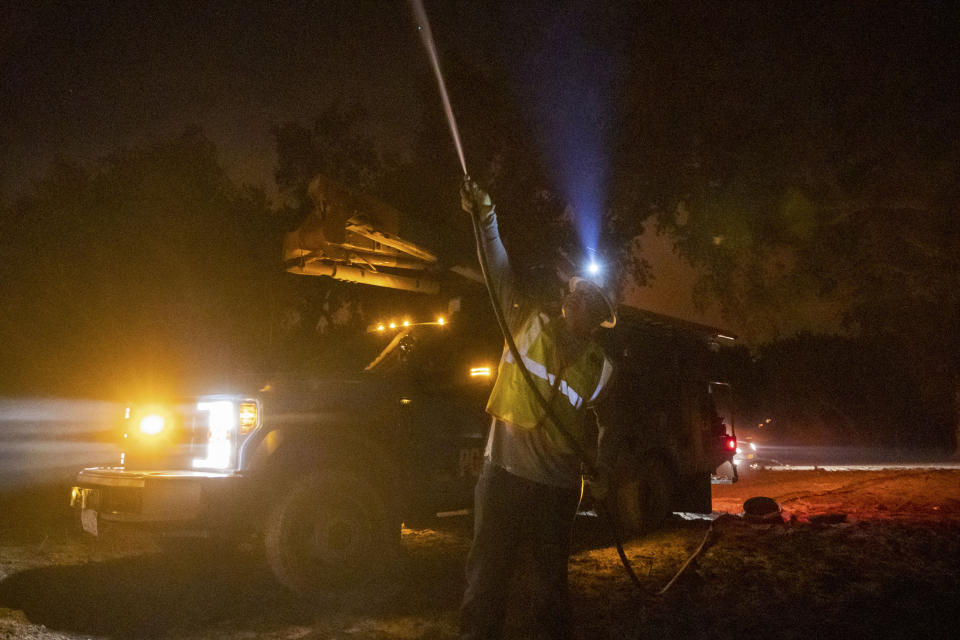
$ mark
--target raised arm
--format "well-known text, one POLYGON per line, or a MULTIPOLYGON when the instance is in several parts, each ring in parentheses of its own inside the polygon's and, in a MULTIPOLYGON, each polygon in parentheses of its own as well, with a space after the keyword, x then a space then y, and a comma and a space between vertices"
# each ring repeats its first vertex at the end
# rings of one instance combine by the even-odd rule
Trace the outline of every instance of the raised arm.
POLYGON ((469 213, 476 216, 480 226, 480 242, 477 248, 478 254, 482 251, 486 255, 491 286, 509 323, 513 325, 524 317, 532 310, 530 301, 518 291, 508 255, 500 237, 495 209, 489 195, 474 182, 469 181, 464 183, 461 191, 462 207, 469 213))

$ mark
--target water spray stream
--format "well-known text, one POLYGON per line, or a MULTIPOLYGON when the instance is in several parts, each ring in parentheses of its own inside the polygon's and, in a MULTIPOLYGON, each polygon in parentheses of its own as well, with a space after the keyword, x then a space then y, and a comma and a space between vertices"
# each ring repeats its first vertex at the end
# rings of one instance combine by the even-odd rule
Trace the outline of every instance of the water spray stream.
POLYGON ((418 23, 418 29, 422 41, 430 59, 434 71, 451 134, 457 151, 464 176, 468 175, 458 129, 441 71, 434 41, 428 18, 421 0, 411 0, 411 5, 418 23))

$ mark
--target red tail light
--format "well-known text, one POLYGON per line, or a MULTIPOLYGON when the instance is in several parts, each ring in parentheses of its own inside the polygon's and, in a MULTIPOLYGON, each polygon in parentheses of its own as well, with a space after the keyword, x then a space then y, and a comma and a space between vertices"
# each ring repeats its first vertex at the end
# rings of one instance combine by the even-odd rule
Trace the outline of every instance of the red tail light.
POLYGON ((737 448, 737 439, 735 436, 731 436, 727 435, 729 436, 725 436, 725 440, 724 445, 727 451, 735 452, 737 448))

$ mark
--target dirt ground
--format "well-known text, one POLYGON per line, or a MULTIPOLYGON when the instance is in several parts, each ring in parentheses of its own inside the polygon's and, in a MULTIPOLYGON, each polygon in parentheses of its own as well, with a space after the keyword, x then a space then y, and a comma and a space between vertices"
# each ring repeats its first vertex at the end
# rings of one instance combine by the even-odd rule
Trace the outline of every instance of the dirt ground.
MULTIPOLYGON (((628 580, 596 519, 581 518, 576 527, 576 547, 570 563, 576 638, 954 638, 960 616, 960 471, 899 470, 878 472, 758 471, 743 475, 739 484, 714 486, 714 510, 734 514, 716 519, 706 549, 664 595, 657 594, 704 538, 710 522, 673 519, 664 530, 625 546, 645 588, 639 593, 628 580), (780 524, 751 524, 738 517, 745 499, 760 494, 779 500, 785 516, 780 524)), ((163 554, 145 536, 127 535, 110 540, 92 540, 72 530, 60 509, 37 510, 37 505, 62 504, 60 491, 36 489, 0 499, 0 638, 184 638, 209 640, 367 638, 382 639, 455 638, 464 558, 469 542, 469 523, 463 518, 446 519, 438 529, 404 531, 405 556, 374 583, 311 603, 295 600, 276 586, 255 555, 163 554)), ((512 590, 509 638, 532 636, 522 568, 512 590)))

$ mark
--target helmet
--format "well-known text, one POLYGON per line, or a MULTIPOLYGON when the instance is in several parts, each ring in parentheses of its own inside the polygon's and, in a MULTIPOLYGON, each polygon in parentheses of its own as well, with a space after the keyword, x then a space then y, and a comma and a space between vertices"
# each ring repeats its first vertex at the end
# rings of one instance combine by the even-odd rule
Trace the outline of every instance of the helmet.
POLYGON ((601 322, 600 326, 604 328, 611 328, 615 326, 617 321, 615 300, 615 296, 611 292, 595 282, 584 278, 574 276, 570 278, 568 285, 569 291, 573 292, 576 288, 586 286, 599 294, 606 306, 606 319, 601 322))

